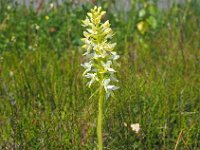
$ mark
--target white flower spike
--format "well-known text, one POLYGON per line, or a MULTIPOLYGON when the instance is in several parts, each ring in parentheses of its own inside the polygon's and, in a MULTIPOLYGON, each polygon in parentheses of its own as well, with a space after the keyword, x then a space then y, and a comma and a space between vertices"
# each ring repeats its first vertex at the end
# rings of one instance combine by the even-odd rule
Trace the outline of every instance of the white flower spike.
POLYGON ((98 83, 99 85, 104 87, 105 95, 107 99, 115 89, 116 91, 119 87, 115 86, 112 82, 118 82, 114 74, 116 72, 114 68, 113 67, 119 57, 115 51, 114 50, 116 43, 112 43, 110 42, 114 34, 110 26, 111 25, 108 20, 103 23, 101 21, 106 12, 102 11, 101 7, 99 7, 95 6, 87 15, 86 19, 82 21, 82 26, 86 28, 87 29, 83 32, 84 38, 82 38, 84 53, 83 54, 87 60, 88 61, 81 65, 85 68, 83 75, 87 78, 91 79, 87 84, 90 88, 92 84, 98 83))

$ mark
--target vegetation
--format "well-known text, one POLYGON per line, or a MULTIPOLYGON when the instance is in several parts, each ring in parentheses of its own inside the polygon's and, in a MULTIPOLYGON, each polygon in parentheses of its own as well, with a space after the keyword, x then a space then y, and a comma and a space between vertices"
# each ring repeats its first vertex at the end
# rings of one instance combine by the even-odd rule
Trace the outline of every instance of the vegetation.
MULTIPOLYGON (((200 47, 200 21, 199 0, 188 1, 186 5, 174 5, 168 10, 160 10, 157 6, 155 1, 145 0, 141 1, 131 0, 131 9, 124 12, 116 9, 115 0, 111 1, 97 1, 96 4, 108 12, 103 20, 109 20, 115 35, 112 40, 117 43, 115 48, 120 55, 119 64, 116 68, 119 89, 115 91, 115 96, 103 102, 103 137, 104 149, 126 149, 130 150, 137 149, 161 149, 165 150, 178 149, 191 149, 198 150, 200 146, 200 47), (132 128, 134 123, 139 123, 140 130, 137 132, 132 128)), ((0 149, 97 149, 96 127, 98 107, 98 94, 93 94, 96 90, 85 87, 87 80, 81 76, 85 69, 80 65, 85 62, 81 47, 84 28, 81 25, 81 20, 85 19, 87 12, 94 7, 93 3, 76 4, 68 0, 58 7, 53 3, 44 5, 39 9, 35 10, 32 5, 28 8, 24 5, 18 5, 4 1, 0 1, 0 116, 0 149)))

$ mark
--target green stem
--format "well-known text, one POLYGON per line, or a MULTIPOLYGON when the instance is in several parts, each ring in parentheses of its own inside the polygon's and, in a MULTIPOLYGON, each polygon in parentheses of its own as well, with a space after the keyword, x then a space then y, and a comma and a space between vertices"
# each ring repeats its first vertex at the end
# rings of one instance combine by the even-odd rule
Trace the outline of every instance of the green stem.
POLYGON ((103 144, 102 137, 103 139, 102 134, 102 130, 103 116, 103 110, 102 112, 103 107, 102 107, 103 105, 104 93, 103 89, 104 90, 102 85, 100 85, 99 94, 98 110, 98 114, 97 127, 97 131, 98 145, 99 150, 102 150, 103 148, 103 144))

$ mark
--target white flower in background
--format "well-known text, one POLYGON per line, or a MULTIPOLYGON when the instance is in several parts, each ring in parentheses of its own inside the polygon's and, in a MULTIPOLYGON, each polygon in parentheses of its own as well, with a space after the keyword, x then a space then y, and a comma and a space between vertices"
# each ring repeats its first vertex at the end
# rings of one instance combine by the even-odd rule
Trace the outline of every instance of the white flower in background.
POLYGON ((51 9, 55 6, 54 5, 53 3, 50 3, 50 7, 51 9))
POLYGON ((28 47, 29 50, 32 50, 33 48, 30 44, 28 47))
POLYGON ((10 77, 13 77, 14 76, 14 72, 12 71, 9 72, 10 77))
POLYGON ((99 83, 100 86, 103 86, 106 94, 106 98, 107 98, 116 90, 120 88, 116 86, 115 87, 114 82, 118 82, 114 74, 116 72, 114 68, 113 67, 119 57, 115 51, 114 50, 116 43, 111 43, 110 41, 114 34, 113 33, 112 28, 111 30, 109 21, 107 21, 103 23, 101 23, 102 18, 105 14, 106 12, 105 11, 101 11, 101 7, 96 7, 95 5, 94 9, 91 9, 91 12, 87 13, 88 16, 82 22, 83 27, 86 27, 86 31, 83 32, 84 38, 82 38, 83 46, 81 47, 85 50, 83 55, 84 55, 88 61, 81 65, 85 68, 83 75, 90 80, 87 84, 90 88, 91 85, 95 83, 99 83))
POLYGON ((134 131, 138 134, 140 131, 141 130, 140 127, 139 123, 134 123, 136 124, 131 124, 131 128, 133 132, 134 131))
POLYGON ((16 41, 16 37, 14 35, 11 37, 11 41, 15 43, 16 41))
POLYGON ((35 23, 31 25, 31 28, 35 30, 39 30, 40 28, 41 27, 37 24, 35 23))
POLYGON ((10 10, 11 8, 11 6, 9 4, 7 7, 7 10, 10 10))
POLYGON ((40 26, 36 24, 35 25, 35 29, 38 30, 40 29, 40 26))
POLYGON ((2 57, 0 57, 0 59, 2 62, 4 58, 2 57))
POLYGON ((124 123, 124 126, 127 127, 128 127, 128 125, 125 121, 124 123))

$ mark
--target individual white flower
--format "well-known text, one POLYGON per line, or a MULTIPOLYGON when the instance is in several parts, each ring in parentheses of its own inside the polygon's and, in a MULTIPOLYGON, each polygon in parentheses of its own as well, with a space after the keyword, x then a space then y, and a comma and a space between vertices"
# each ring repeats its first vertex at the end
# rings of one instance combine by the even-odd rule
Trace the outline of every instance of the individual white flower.
POLYGON ((84 56, 90 54, 92 48, 89 44, 86 49, 86 52, 82 55, 84 56))
POLYGON ((90 22, 90 21, 87 16, 86 19, 82 21, 84 27, 85 27, 89 26, 90 22))
POLYGON ((112 59, 115 60, 119 59, 120 56, 116 54, 118 53, 115 52, 111 52, 112 56, 112 59))
POLYGON ((87 29, 88 33, 95 34, 99 33, 96 31, 98 30, 93 29, 87 29))
POLYGON ((87 63, 87 62, 83 64, 80 65, 82 66, 86 69, 83 74, 84 75, 90 71, 91 71, 92 66, 91 62, 87 63))
POLYGON ((112 81, 119 82, 119 80, 115 77, 114 73, 111 73, 109 79, 112 81))
POLYGON ((108 85, 107 88, 106 99, 108 99, 115 89, 116 90, 120 88, 114 85, 108 85))
POLYGON ((120 88, 114 85, 108 85, 107 87, 107 91, 113 91, 118 89, 120 88))
POLYGON ((104 79, 102 83, 106 92, 107 92, 107 86, 109 85, 110 81, 109 77, 108 79, 104 79))
POLYGON ((110 33, 106 35, 105 36, 106 39, 112 39, 113 35, 112 31, 111 33, 110 33))
POLYGON ((86 45, 90 45, 91 43, 91 41, 87 38, 83 38, 81 39, 85 44, 86 45))
POLYGON ((108 28, 104 30, 103 35, 106 35, 112 33, 112 32, 111 28, 108 28))
POLYGON ((105 29, 110 27, 110 24, 108 19, 106 22, 101 25, 102 29, 105 29))
POLYGON ((112 63, 111 61, 107 61, 107 63, 104 63, 102 60, 101 62, 102 66, 103 66, 105 71, 113 72, 117 72, 112 68, 110 67, 112 63))
POLYGON ((103 81, 103 85, 106 92, 106 98, 107 100, 112 92, 113 91, 118 89, 120 88, 114 85, 109 85, 109 84, 111 80, 110 79, 106 79, 104 80, 103 81))
POLYGON ((89 39, 91 35, 87 32, 85 31, 84 30, 83 34, 85 37, 85 38, 89 39))
POLYGON ((93 73, 88 73, 84 76, 87 78, 88 78, 92 79, 87 83, 88 87, 91 87, 92 83, 94 83, 95 80, 99 81, 98 80, 98 76, 97 78, 96 73, 91 74, 93 73))
POLYGON ((93 53, 91 54, 93 54, 93 58, 92 59, 105 58, 105 55, 103 54, 98 54, 95 52, 93 53))
POLYGON ((114 47, 115 49, 116 43, 108 43, 106 48, 108 52, 109 51, 113 51, 114 47))

